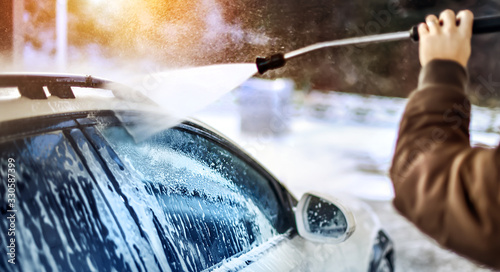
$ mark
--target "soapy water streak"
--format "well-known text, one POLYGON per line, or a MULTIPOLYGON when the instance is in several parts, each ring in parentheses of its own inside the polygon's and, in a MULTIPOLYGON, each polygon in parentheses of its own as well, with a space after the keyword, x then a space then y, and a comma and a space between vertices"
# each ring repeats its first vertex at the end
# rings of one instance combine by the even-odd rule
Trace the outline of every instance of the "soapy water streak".
POLYGON ((137 142, 144 140, 163 130, 173 127, 183 120, 206 107, 237 87, 254 75, 257 71, 256 65, 252 63, 241 63, 239 64, 222 64, 167 71, 149 74, 122 85, 110 84, 104 88, 112 89, 123 98, 136 103, 133 108, 126 112, 118 111, 117 115, 126 126, 127 130, 137 142), (121 87, 125 85, 133 87, 131 89, 121 87))

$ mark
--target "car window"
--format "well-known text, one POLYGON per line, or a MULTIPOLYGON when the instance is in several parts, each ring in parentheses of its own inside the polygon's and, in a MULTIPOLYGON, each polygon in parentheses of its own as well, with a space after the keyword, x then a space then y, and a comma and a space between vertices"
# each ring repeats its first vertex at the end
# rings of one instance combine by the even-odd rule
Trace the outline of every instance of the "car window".
MULTIPOLYGON (((169 248, 177 256, 167 256, 174 271, 198 271, 214 266, 226 259, 247 252, 261 244, 279 235, 291 226, 283 228, 283 222, 290 222, 282 216, 284 209, 268 179, 247 163, 221 145, 200 135, 184 129, 169 129, 145 141, 136 144, 124 128, 117 126, 99 128, 100 132, 113 148, 113 155, 104 147, 98 148, 108 162, 116 165, 111 169, 125 187, 136 187, 123 190, 130 202, 151 197, 149 206, 155 223, 156 233, 160 236, 165 248, 169 248), (127 169, 131 173, 123 174, 123 168, 127 169)), ((96 137, 90 127, 86 132, 96 137)))
MULTIPOLYGON (((14 220, 0 220, 0 244, 5 245, 0 248, 0 271, 134 271, 146 267, 136 251, 128 246, 133 244, 128 240, 120 226, 116 223, 115 216, 106 203, 108 199, 104 197, 86 167, 77 150, 73 148, 72 141, 78 137, 85 139, 80 130, 74 129, 65 133, 58 131, 8 141, 0 142, 0 179, 2 183, 0 190, 1 213, 3 218, 10 217, 14 220), (15 247, 7 248, 13 238, 15 247), (13 257, 16 264, 8 263, 13 257), (7 180, 11 181, 12 186, 7 186, 7 180), (13 206, 5 206, 10 202, 13 206)), ((146 247, 140 249, 147 253, 146 247)), ((87 158, 87 163, 92 158, 87 158)))

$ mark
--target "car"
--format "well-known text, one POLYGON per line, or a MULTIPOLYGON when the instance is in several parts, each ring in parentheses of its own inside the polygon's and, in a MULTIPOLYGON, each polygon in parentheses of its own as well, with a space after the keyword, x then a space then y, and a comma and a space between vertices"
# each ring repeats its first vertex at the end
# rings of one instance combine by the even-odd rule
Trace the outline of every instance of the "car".
POLYGON ((155 104, 140 95, 124 95, 122 86, 93 76, 44 74, 20 74, 0 73, 0 197, 2 218, 0 224, 0 271, 379 271, 394 271, 393 243, 367 204, 345 195, 332 196, 313 192, 304 194, 299 200, 265 168, 232 141, 199 121, 189 118, 138 141, 133 135, 162 120, 155 104))

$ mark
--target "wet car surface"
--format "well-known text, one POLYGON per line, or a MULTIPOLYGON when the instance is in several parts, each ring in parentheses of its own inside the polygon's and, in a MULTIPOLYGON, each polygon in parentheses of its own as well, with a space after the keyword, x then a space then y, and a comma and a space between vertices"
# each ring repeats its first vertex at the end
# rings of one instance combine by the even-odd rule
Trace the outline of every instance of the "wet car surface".
MULTIPOLYGON (((295 213, 297 201, 268 171, 227 139, 194 120, 186 121, 138 143, 128 132, 129 124, 121 117, 119 110, 71 108, 65 111, 53 105, 72 98, 50 97, 40 103, 47 103, 47 111, 42 106, 33 108, 33 97, 42 97, 28 90, 29 97, 22 95, 17 106, 21 112, 29 108, 37 112, 22 118, 5 118, 0 124, 0 158, 2 165, 0 177, 14 186, 0 186, 1 211, 4 217, 15 215, 15 235, 8 235, 12 223, 4 219, 0 224, 0 239, 4 245, 14 239, 14 255, 7 255, 12 250, 3 247, 0 268, 7 271, 199 271, 207 270, 228 271, 246 270, 259 271, 324 271, 333 267, 339 271, 389 271, 393 269, 392 244, 370 215, 361 207, 352 206, 357 228, 352 237, 338 245, 312 243, 298 234, 295 213)), ((35 91, 52 79, 62 79, 57 77, 45 80, 33 79, 28 87, 35 91)), ((315 218, 313 209, 306 220, 319 220, 331 230, 332 226, 320 217, 315 218)), ((347 222, 335 213, 345 231, 347 222)), ((15 111, 12 104, 4 109, 15 111)), ((12 99, 1 103, 18 103, 12 99)))

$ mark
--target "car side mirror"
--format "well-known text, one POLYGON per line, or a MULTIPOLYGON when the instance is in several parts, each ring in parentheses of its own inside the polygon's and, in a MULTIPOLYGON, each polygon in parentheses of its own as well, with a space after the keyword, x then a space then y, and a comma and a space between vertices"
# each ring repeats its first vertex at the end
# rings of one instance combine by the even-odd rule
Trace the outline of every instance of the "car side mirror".
POLYGON ((351 211, 344 206, 336 199, 332 197, 316 193, 307 193, 302 196, 295 211, 296 223, 299 235, 308 240, 323 243, 341 243, 350 237, 355 230, 355 220, 351 211))

